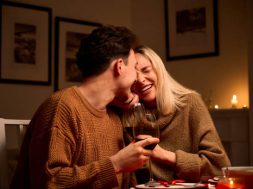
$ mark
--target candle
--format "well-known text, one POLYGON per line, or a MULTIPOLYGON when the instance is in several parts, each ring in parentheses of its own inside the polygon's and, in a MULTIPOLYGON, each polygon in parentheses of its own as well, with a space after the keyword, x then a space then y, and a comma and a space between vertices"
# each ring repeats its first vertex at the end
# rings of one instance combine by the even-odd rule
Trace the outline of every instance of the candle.
POLYGON ((243 107, 243 109, 247 109, 247 105, 243 105, 242 109, 243 107))
POLYGON ((228 184, 218 184, 216 187, 216 189, 244 189, 245 188, 243 184, 230 184, 226 183, 228 184))
POLYGON ((238 178, 223 178, 225 179, 221 179, 218 183, 216 187, 216 189, 245 189, 245 186, 242 180, 238 178))
POLYGON ((231 100, 232 108, 236 108, 238 102, 237 97, 236 95, 233 95, 231 100))
POLYGON ((217 105, 214 106, 215 109, 219 109, 219 106, 217 105))

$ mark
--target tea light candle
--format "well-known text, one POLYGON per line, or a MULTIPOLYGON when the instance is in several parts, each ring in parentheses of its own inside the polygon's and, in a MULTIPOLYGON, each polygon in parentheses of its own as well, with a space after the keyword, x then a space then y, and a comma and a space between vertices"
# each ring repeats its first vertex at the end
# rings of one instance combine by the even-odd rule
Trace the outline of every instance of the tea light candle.
POLYGON ((243 109, 247 109, 247 105, 243 105, 242 109, 243 107, 243 109))
POLYGON ((220 182, 219 181, 216 187, 216 189, 245 189, 245 187, 244 183, 241 183, 238 179, 234 178, 226 178, 220 182))
POLYGON ((238 103, 237 96, 235 95, 233 95, 231 100, 232 108, 236 108, 236 107, 238 103))
POLYGON ((214 106, 215 109, 219 109, 219 106, 217 105, 214 106))

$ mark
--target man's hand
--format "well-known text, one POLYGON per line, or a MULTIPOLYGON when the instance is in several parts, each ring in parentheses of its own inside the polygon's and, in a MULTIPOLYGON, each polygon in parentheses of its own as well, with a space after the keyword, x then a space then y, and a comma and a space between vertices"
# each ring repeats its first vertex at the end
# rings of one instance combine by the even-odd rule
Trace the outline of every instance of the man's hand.
POLYGON ((152 154, 152 150, 150 150, 144 149, 144 147, 151 144, 155 144, 159 143, 159 139, 151 137, 144 140, 137 142, 133 142, 121 150, 110 158, 113 164, 116 173, 125 172, 130 172, 135 170, 143 166, 149 159, 152 154))

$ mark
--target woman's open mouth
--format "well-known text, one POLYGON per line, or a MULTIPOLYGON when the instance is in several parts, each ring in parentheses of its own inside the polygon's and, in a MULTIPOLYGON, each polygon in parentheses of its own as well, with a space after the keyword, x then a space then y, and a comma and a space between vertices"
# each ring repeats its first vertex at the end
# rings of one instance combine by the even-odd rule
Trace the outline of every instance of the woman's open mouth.
POLYGON ((138 92, 144 94, 148 92, 149 92, 149 91, 152 87, 154 85, 150 84, 148 85, 146 85, 138 90, 138 92))

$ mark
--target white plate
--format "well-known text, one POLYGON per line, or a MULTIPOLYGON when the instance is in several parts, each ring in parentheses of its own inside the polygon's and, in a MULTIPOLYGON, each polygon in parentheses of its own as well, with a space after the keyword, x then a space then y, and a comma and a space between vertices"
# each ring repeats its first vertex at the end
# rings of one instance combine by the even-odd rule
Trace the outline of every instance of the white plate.
POLYGON ((164 185, 153 187, 148 187, 144 184, 137 185, 134 187, 141 189, 150 189, 154 188, 165 189, 175 189, 173 188, 179 189, 183 189, 187 188, 191 189, 196 188, 202 188, 206 186, 204 184, 194 183, 178 183, 175 185, 169 185, 168 187, 162 186, 164 185))
POLYGON ((148 187, 144 184, 139 184, 141 185, 136 185, 135 188, 140 189, 150 189, 155 188, 164 189, 162 188, 167 189, 172 188, 170 187, 166 187, 161 185, 161 186, 154 187, 150 188, 152 187, 148 187))

